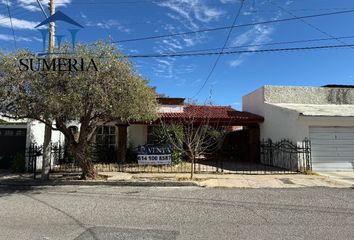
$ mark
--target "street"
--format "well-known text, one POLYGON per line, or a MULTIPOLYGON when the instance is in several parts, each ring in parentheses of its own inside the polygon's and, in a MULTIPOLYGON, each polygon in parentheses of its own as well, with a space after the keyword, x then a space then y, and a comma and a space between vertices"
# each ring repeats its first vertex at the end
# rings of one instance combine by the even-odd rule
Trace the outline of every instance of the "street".
POLYGON ((0 188, 0 239, 157 239, 268 239, 352 239, 354 235, 354 189, 319 188, 271 189, 237 189, 182 187, 178 188, 168 187, 121 187, 99 186, 56 186, 18 189, 0 188))

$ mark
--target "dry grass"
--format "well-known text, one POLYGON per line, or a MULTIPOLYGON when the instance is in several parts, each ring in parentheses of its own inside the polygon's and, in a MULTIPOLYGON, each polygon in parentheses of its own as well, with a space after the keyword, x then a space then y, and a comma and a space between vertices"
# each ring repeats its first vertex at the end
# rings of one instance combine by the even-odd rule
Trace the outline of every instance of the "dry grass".
POLYGON ((184 173, 182 172, 189 173, 191 170, 191 164, 186 162, 182 162, 182 163, 174 165, 162 165, 158 166, 154 165, 144 165, 132 164, 128 164, 124 166, 124 171, 127 172, 136 173, 141 172, 150 173, 184 173))
MULTIPOLYGON (((178 164, 172 165, 146 165, 130 164, 126 164, 119 169, 117 164, 95 164, 94 167, 97 172, 116 172, 119 170, 130 173, 143 173, 141 172, 150 173, 189 173, 191 170, 191 163, 183 162, 178 164)), ((81 172, 81 168, 72 164, 63 164, 59 166, 54 166, 52 169, 53 172, 81 172)))

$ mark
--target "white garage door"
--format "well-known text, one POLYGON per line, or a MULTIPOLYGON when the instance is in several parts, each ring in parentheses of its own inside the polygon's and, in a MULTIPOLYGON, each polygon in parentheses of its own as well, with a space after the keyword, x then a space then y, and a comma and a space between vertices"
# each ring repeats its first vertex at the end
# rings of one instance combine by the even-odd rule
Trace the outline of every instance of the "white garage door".
POLYGON ((354 171, 354 127, 310 127, 310 136, 312 147, 312 154, 313 170, 318 172, 325 171, 354 171))

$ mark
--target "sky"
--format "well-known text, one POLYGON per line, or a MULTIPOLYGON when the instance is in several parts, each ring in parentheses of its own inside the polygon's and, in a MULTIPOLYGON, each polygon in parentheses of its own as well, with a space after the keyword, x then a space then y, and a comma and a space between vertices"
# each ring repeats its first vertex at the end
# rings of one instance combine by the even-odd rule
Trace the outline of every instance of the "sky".
MULTIPOLYGON (((332 49, 223 54, 215 66, 218 55, 148 58, 130 58, 137 72, 149 81, 150 85, 155 87, 158 93, 171 97, 193 98, 200 103, 211 103, 215 105, 229 105, 237 109, 242 109, 242 97, 264 85, 319 86, 330 84, 354 84, 354 47, 332 49)), ((205 29, 231 26, 239 10, 240 12, 235 25, 253 23, 327 13, 354 10, 354 0, 244 0, 243 4, 238 0, 56 0, 57 8, 85 27, 78 32, 77 41, 83 43, 92 43, 98 40, 117 41, 200 30, 205 29)), ((114 43, 124 55, 143 55, 215 49, 219 53, 225 44, 224 51, 255 50, 354 44, 354 12, 265 24, 253 24, 243 27, 229 28, 221 30, 134 41, 114 43), (310 40, 306 42, 284 43, 303 40, 310 40), (325 39, 321 41, 312 40, 325 39)), ((25 48, 37 52, 43 51, 41 33, 33 27, 45 19, 35 0, 0 0, 0 50, 7 52, 25 48), (7 7, 7 1, 12 18, 13 34, 7 7)), ((69 27, 59 22, 57 26, 57 34, 65 35, 64 40, 70 41, 69 27)), ((41 0, 47 11, 47 0, 41 0)))

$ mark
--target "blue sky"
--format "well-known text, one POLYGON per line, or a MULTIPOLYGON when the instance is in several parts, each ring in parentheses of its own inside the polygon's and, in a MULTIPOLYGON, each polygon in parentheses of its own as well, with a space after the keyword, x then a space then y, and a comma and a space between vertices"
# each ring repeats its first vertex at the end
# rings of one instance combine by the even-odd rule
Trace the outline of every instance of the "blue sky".
MULTIPOLYGON (((64 0, 56 0, 57 8, 86 27, 78 33, 78 40, 87 44, 100 39, 107 40, 111 38, 113 41, 217 27, 230 26, 240 5, 240 0, 64 0)), ((294 85, 317 86, 328 84, 354 84, 354 48, 337 49, 230 55, 223 55, 211 77, 201 92, 195 98, 201 103, 211 100, 214 104, 231 106, 237 109, 241 109, 242 96, 264 85, 294 85)), ((299 20, 237 28, 233 29, 227 47, 274 43, 288 41, 336 37, 354 36, 353 21, 354 23, 354 12, 329 16, 305 19, 306 23, 299 20)), ((156 58, 134 58, 132 61, 136 69, 141 75, 150 80, 150 84, 157 87, 157 92, 173 97, 181 97, 190 98, 198 92, 210 71, 217 56, 207 56, 156 58)), ((297 16, 301 16, 354 9, 354 2, 349 0, 246 0, 236 24, 241 24, 293 17, 289 13, 297 16)), ((156 39, 121 43, 116 46, 125 54, 144 54, 196 50, 222 47, 229 30, 218 31, 156 39)), ((18 48, 28 48, 34 51, 42 51, 41 34, 33 27, 44 19, 35 0, 9 0, 16 39, 18 48)), ((11 51, 15 48, 5 0, 0 0, 0 48, 4 51, 11 51)), ((323 45, 354 44, 354 38, 292 44, 254 46, 240 48, 244 50, 253 50, 273 48, 302 47, 323 45)), ((66 35, 69 41, 69 35, 64 24, 58 23, 57 32, 66 35)), ((43 5, 48 2, 43 0, 43 5)))

